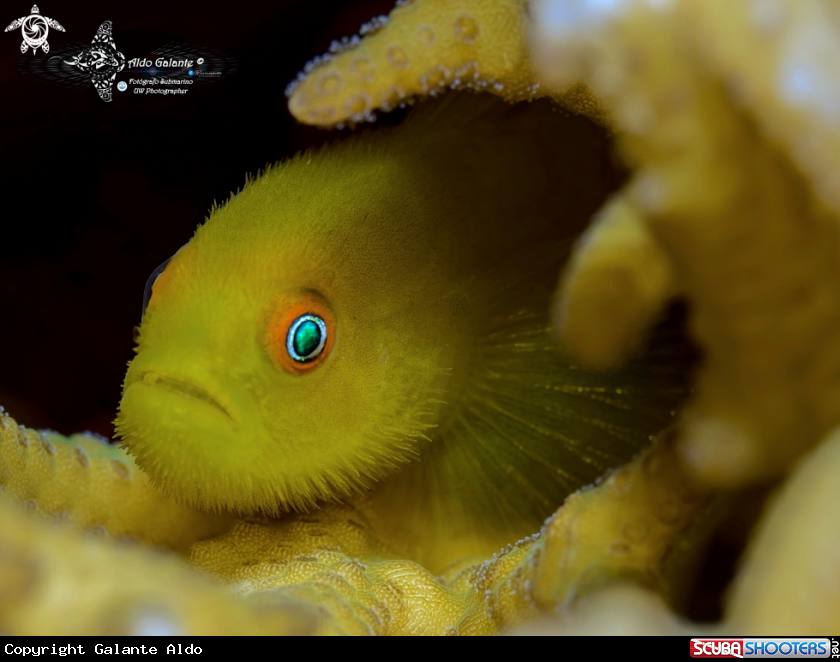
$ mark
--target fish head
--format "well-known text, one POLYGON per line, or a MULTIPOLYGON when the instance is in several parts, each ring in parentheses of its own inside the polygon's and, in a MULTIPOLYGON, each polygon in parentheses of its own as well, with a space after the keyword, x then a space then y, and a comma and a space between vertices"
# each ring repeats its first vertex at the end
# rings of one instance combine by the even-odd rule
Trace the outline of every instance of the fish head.
POLYGON ((429 237, 428 223, 394 224, 399 215, 437 214, 423 200, 393 186, 394 168, 382 167, 381 157, 311 164, 306 155, 268 172, 214 212, 189 243, 173 257, 156 281, 140 329, 137 353, 126 375, 117 428, 126 449, 162 490, 196 507, 245 513, 305 509, 320 501, 340 498, 364 490, 415 456, 436 421, 458 341, 463 301, 434 284, 451 262, 440 236, 429 237))

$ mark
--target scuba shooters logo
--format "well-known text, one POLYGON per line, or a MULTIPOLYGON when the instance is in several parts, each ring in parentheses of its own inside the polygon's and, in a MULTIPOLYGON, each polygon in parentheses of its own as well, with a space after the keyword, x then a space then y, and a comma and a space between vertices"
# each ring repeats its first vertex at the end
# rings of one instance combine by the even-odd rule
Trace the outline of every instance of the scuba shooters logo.
POLYGON ((840 657, 840 654, 834 654, 837 649, 837 644, 828 638, 799 637, 779 638, 691 638, 690 643, 690 657, 698 658, 799 658, 797 659, 840 657))

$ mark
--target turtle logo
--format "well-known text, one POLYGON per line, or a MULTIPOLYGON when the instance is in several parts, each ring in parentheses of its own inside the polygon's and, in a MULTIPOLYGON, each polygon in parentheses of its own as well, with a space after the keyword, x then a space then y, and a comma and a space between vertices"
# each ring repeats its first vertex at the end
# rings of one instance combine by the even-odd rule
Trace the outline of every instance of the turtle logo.
POLYGON ((40 46, 45 54, 49 52, 49 45, 47 41, 48 32, 50 27, 63 32, 66 30, 55 20, 41 15, 37 5, 33 5, 31 11, 31 15, 17 19, 5 28, 5 33, 20 27, 22 32, 23 40, 20 48, 22 53, 26 53, 29 47, 31 47, 34 55, 40 46))
POLYGON ((75 66, 84 72, 90 73, 91 81, 95 87, 101 99, 107 102, 112 101, 112 91, 114 78, 125 66, 125 56, 117 50, 112 35, 112 21, 105 21, 98 29, 89 49, 84 50, 69 60, 65 60, 66 64, 75 66))

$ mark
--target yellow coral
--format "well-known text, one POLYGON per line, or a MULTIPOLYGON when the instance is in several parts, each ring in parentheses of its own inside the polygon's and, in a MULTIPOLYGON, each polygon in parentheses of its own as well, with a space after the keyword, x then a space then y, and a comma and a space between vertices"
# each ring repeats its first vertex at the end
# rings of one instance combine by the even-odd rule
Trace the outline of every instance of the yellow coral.
POLYGON ((135 546, 119 545, 115 541, 81 536, 74 529, 37 520, 13 506, 7 497, 0 500, 0 623, 4 632, 19 635, 97 635, 206 634, 305 634, 318 630, 323 619, 313 607, 280 599, 271 605, 248 604, 213 586, 199 573, 185 566, 179 558, 135 546))
POLYGON ((528 623, 522 633, 585 634, 644 634, 720 636, 750 634, 755 636, 789 634, 800 636, 818 636, 835 629, 840 621, 840 560, 837 553, 840 512, 837 507, 840 485, 836 478, 840 472, 840 431, 834 430, 823 443, 803 460, 780 491, 774 496, 746 554, 742 570, 730 588, 723 620, 713 626, 692 624, 676 618, 662 599, 650 590, 624 583, 605 587, 586 596, 566 612, 563 618, 552 618, 528 623))
MULTIPOLYGON (((627 2, 608 4, 571 0, 546 0, 532 4, 524 26, 506 41, 517 53, 523 32, 533 33, 535 49, 519 80, 541 83, 540 94, 585 81, 609 110, 623 156, 635 172, 632 180, 581 242, 565 276, 555 312, 565 341, 581 359, 596 365, 612 364, 628 353, 667 297, 679 292, 692 306, 692 329, 707 355, 694 404, 683 420, 682 455, 690 471, 710 484, 735 486, 780 473, 838 423, 837 373, 840 314, 837 215, 840 210, 838 104, 836 5, 830 2, 627 2)), ((289 106, 300 119, 329 101, 303 87, 327 71, 344 70, 352 59, 351 51, 313 71, 293 93, 289 106)), ((356 85, 361 92, 386 90, 394 76, 384 67, 375 81, 356 85)), ((395 10, 390 27, 408 34, 419 25, 395 10)), ((442 16, 456 4, 426 0, 423 11, 442 16)), ((432 65, 459 61, 448 51, 442 51, 432 65)), ((838 614, 830 602, 824 603, 830 619, 838 614)), ((776 611, 776 628, 787 620, 776 611)))
POLYGON ((545 89, 534 74, 527 42, 527 21, 528 3, 524 0, 485 1, 479 0, 427 1, 400 2, 387 19, 381 18, 362 28, 364 39, 354 38, 335 45, 332 52, 314 60, 288 89, 290 111, 301 122, 330 126, 348 121, 370 120, 375 109, 389 110, 417 95, 435 95, 448 88, 491 91, 510 102, 535 99, 549 94, 571 109, 602 120, 603 111, 584 85, 574 84, 545 89))
POLYGON ((382 545, 376 524, 350 505, 335 506, 300 517, 290 517, 284 521, 240 522, 223 536, 195 545, 189 561, 224 580, 244 594, 274 589, 307 602, 323 602, 345 629, 381 634, 490 634, 525 622, 541 609, 549 609, 573 600, 581 590, 617 577, 630 577, 661 588, 664 565, 675 533, 683 530, 704 501, 703 494, 687 484, 669 442, 663 441, 645 456, 613 474, 599 486, 573 495, 559 512, 545 523, 541 533, 511 544, 487 561, 454 564, 438 578, 414 562, 394 559, 393 551, 382 545))
MULTIPOLYGON (((689 298, 692 308, 691 330, 706 351, 693 405, 684 416, 682 454, 694 472, 713 484, 734 485, 783 472, 798 455, 840 421, 837 368, 840 344, 840 295, 836 221, 820 203, 813 187, 731 99, 740 79, 729 80, 730 91, 706 68, 717 43, 739 43, 735 34, 724 40, 706 39, 717 24, 748 28, 743 18, 749 7, 727 8, 727 21, 716 21, 715 3, 683 3, 659 10, 638 2, 567 40, 564 32, 543 27, 537 49, 547 76, 558 81, 587 69, 589 82, 610 106, 622 152, 635 171, 624 201, 643 222, 644 231, 672 265, 674 284, 660 290, 664 296, 673 288, 689 298)), ((603 267, 581 254, 574 279, 582 290, 566 292, 576 300, 605 298, 593 274, 603 267)), ((613 308, 606 305, 590 323, 613 323, 613 308)), ((805 4, 789 3, 778 7, 801 17, 810 13, 805 4)), ((626 264, 640 263, 630 247, 624 251, 626 264)), ((758 72, 764 72, 767 51, 763 49, 758 72)), ((640 309, 651 304, 637 296, 640 309)), ((760 85, 761 75, 748 80, 760 85)), ((776 104, 786 102, 777 93, 776 104)))
POLYGON ((233 520, 228 516, 205 513, 179 505, 153 488, 148 479, 123 452, 96 437, 80 434, 67 438, 53 432, 36 431, 19 426, 9 415, 0 412, 0 487, 5 495, 25 504, 29 512, 57 521, 66 520, 85 530, 95 531, 117 538, 133 538, 155 546, 167 547, 184 552, 196 541, 227 529, 233 520))
MULTIPOLYGON (((377 529, 377 524, 351 505, 336 505, 306 515, 236 522, 227 532, 193 544, 188 557, 189 564, 224 582, 247 600, 234 601, 171 558, 97 538, 82 539, 66 527, 50 528, 12 508, 7 493, 0 504, 0 625, 18 634, 77 633, 137 634, 153 628, 179 633, 203 633, 490 634, 525 623, 536 613, 571 602, 582 592, 616 578, 633 578, 661 589, 664 567, 674 536, 685 528, 704 501, 704 495, 687 483, 668 439, 664 439, 639 459, 617 471, 599 485, 573 495, 539 533, 511 544, 486 561, 455 563, 437 577, 417 563, 398 558, 377 529), (84 593, 86 607, 61 597, 77 591, 84 593)), ((18 426, 7 416, 0 437, 4 448, 20 439, 18 426)), ((119 449, 110 448, 109 461, 131 462, 119 449)), ((52 443, 71 444, 56 435, 52 443)), ((32 431, 20 433, 35 441, 32 431)))
MULTIPOLYGON (((633 223, 602 223, 577 254, 559 309, 563 337, 582 359, 597 365, 613 363, 626 353, 667 297, 679 292, 692 300, 693 331, 708 356, 699 380, 695 405, 685 419, 684 456, 698 475, 715 484, 733 485, 780 473, 800 453, 840 420, 834 365, 840 358, 840 300, 835 221, 820 203, 840 209, 840 187, 832 176, 838 171, 834 64, 840 56, 830 26, 831 3, 743 3, 735 9, 721 2, 621 3, 611 8, 576 0, 535 3, 480 3, 420 0, 395 9, 384 26, 333 58, 320 62, 293 88, 288 107, 300 120, 329 125, 355 116, 341 109, 345 95, 368 99, 363 112, 394 106, 388 91, 395 85, 409 94, 430 93, 423 70, 451 72, 442 84, 483 88, 513 101, 547 95, 565 102, 563 92, 583 79, 609 109, 623 155, 636 172, 617 208, 633 223), (393 69, 384 53, 393 46, 415 47, 416 35, 428 25, 443 37, 434 49, 417 51, 417 66, 393 69), (455 26, 461 16, 471 16, 483 41, 464 42, 455 26), (353 67, 359 57, 378 63, 375 75, 360 76, 353 67), (467 63, 478 72, 473 80, 452 74, 467 63), (323 89, 321 81, 342 80, 341 87, 323 89), (623 285, 617 291, 616 274, 631 276, 623 285), (536 44, 533 56, 528 52, 528 34, 536 44), (783 144, 787 153, 779 154, 771 140, 783 144), (798 176, 792 163, 810 176, 798 176)), ((582 103, 576 109, 587 113, 592 104, 582 103)))

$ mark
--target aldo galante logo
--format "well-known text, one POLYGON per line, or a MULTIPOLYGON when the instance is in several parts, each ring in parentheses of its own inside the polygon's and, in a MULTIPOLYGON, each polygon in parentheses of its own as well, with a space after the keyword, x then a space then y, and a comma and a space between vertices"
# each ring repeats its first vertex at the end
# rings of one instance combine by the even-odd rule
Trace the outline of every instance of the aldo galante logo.
POLYGON ((37 5, 33 5, 29 16, 22 17, 15 20, 5 28, 5 33, 19 28, 20 26, 23 38, 20 48, 22 53, 26 53, 28 48, 32 48, 33 56, 40 47, 44 53, 49 53, 49 46, 47 38, 50 27, 63 33, 66 29, 53 19, 41 15, 37 5))
POLYGON ((91 81, 103 101, 110 102, 112 98, 112 87, 116 74, 122 71, 125 66, 126 58, 116 47, 112 34, 112 21, 105 21, 98 29, 90 47, 82 51, 69 60, 65 60, 66 64, 71 65, 90 75, 91 81))
POLYGON ((52 50, 47 40, 50 27, 63 32, 65 28, 53 19, 42 15, 37 5, 33 5, 30 15, 16 19, 5 29, 7 33, 20 27, 23 38, 21 53, 27 53, 31 47, 34 57, 22 57, 18 59, 18 72, 36 77, 46 82, 76 88, 92 85, 101 99, 107 103, 114 99, 113 88, 125 93, 133 86, 132 95, 182 95, 187 93, 194 84, 206 84, 236 71, 236 60, 211 48, 199 47, 175 40, 159 47, 144 57, 127 58, 115 45, 112 21, 104 21, 97 30, 89 47, 77 42, 56 44, 52 50), (43 55, 36 52, 40 47, 43 55))

